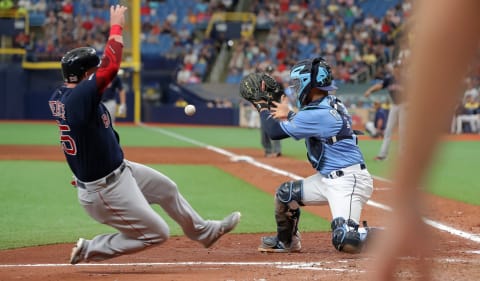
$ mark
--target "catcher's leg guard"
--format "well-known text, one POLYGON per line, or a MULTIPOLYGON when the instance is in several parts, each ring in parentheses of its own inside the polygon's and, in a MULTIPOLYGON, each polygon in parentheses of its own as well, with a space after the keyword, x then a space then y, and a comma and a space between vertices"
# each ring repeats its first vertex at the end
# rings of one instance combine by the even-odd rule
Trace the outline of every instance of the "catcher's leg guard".
POLYGON ((352 220, 345 221, 344 217, 339 217, 334 219, 331 223, 332 235, 332 243, 335 248, 339 251, 350 253, 358 253, 362 250, 363 242, 358 231, 359 225, 352 220))
POLYGON ((300 215, 300 206, 303 206, 302 200, 303 186, 303 181, 284 182, 277 190, 275 200, 275 217, 277 225, 277 232, 278 240, 290 246, 292 241, 292 237, 297 234, 300 215))

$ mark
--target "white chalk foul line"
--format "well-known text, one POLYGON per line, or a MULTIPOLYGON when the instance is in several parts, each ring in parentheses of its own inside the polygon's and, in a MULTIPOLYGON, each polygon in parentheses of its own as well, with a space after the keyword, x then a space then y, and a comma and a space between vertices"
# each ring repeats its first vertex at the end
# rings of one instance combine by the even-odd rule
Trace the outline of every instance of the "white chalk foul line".
POLYGON ((424 222, 429 225, 433 227, 444 231, 449 233, 463 238, 477 243, 480 243, 480 236, 478 235, 459 230, 441 223, 425 218, 423 218, 424 222))
MULTIPOLYGON (((152 127, 141 123, 142 127, 153 130, 189 143, 213 151, 231 158, 240 157, 241 156, 223 149, 200 142, 189 138, 157 127, 152 127)), ((475 234, 466 232, 446 225, 442 223, 431 220, 427 218, 423 218, 425 223, 437 229, 462 238, 478 243, 480 243, 480 236, 475 234)), ((285 176, 289 177, 295 180, 300 180, 304 178, 295 174, 257 161, 252 158, 246 157, 243 161, 257 167, 285 176)), ((367 205, 387 211, 392 211, 392 208, 388 206, 372 200, 367 201, 367 205)), ((390 183, 393 181, 381 177, 373 176, 374 179, 385 182, 390 183)))
MULTIPOLYGON (((139 267, 151 267, 184 266, 232 266, 240 267, 245 266, 268 267, 272 267, 282 269, 307 270, 322 271, 365 273, 367 271, 350 268, 349 263, 352 261, 358 261, 358 259, 353 260, 340 260, 332 261, 310 262, 276 262, 272 261, 256 262, 174 262, 165 262, 143 263, 83 263, 75 265, 72 265, 68 263, 50 263, 28 264, 0 264, 0 268, 11 268, 28 267, 32 268, 55 267, 124 267, 128 266, 139 267), (343 267, 338 267, 339 264, 343 264, 343 267), (333 268, 332 265, 338 266, 333 268)), ((432 259, 439 263, 450 263, 473 264, 480 264, 480 260, 476 258, 470 259, 446 258, 432 259)), ((476 254, 480 254, 479 251, 470 251, 466 253, 476 254)), ((409 257, 405 259, 417 259, 415 258, 409 257)))
POLYGON ((328 264, 336 264, 331 261, 329 262, 168 262, 146 263, 105 263, 91 264, 87 263, 83 264, 78 264, 74 266, 70 264, 56 264, 52 263, 38 264, 0 264, 0 268, 36 267, 123 267, 128 266, 149 267, 180 266, 247 266, 268 267, 272 267, 282 269, 310 270, 323 271, 348 272, 364 273, 366 271, 348 268, 347 264, 344 268, 325 266, 328 264))

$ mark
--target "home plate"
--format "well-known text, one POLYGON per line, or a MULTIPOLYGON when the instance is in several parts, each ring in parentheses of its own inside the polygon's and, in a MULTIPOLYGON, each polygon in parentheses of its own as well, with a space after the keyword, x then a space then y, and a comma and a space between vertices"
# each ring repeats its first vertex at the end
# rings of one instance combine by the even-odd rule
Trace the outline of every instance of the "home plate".
POLYGON ((230 157, 230 161, 235 162, 246 161, 244 162, 253 161, 253 158, 249 156, 243 155, 237 155, 239 156, 234 156, 230 157))

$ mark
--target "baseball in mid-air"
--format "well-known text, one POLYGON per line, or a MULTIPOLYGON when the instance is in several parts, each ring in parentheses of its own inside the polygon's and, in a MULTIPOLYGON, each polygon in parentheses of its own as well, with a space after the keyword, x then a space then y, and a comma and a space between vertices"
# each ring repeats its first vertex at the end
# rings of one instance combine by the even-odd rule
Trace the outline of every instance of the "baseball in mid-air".
POLYGON ((196 110, 195 106, 191 104, 188 104, 184 109, 185 113, 187 116, 191 116, 195 114, 196 110))

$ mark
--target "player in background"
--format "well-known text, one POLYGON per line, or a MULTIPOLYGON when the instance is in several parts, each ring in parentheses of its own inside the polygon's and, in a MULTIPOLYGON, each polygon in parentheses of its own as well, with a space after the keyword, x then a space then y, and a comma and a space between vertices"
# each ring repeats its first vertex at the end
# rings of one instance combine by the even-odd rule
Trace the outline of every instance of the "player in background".
MULTIPOLYGON (((480 38, 480 18, 477 13, 480 9, 480 1, 474 0, 457 1, 443 0, 425 0, 416 2, 413 13, 414 21, 411 31, 414 38, 410 47, 411 53, 406 74, 405 89, 409 106, 407 118, 403 152, 395 164, 394 187, 390 195, 393 203, 388 226, 375 247, 376 251, 369 270, 373 274, 369 280, 381 281, 397 279, 396 269, 400 270, 402 261, 400 257, 411 256, 420 256, 420 260, 414 262, 418 275, 416 280, 432 280, 432 270, 424 260, 432 257, 431 247, 434 242, 422 218, 427 205, 423 197, 423 187, 431 169, 432 160, 440 143, 440 138, 449 126, 455 105, 462 92, 462 81, 465 77, 471 64, 477 62, 474 55, 478 54, 480 38), (434 107, 431 101, 435 101, 434 107)), ((438 276, 442 276, 440 271, 438 276)))
MULTIPOLYGON (((280 157, 282 152, 281 145, 281 141, 279 140, 274 140, 269 137, 268 134, 265 129, 265 122, 261 120, 260 121, 260 125, 261 143, 264 150, 264 155, 269 158, 276 157, 280 157)), ((265 71, 270 75, 272 75, 274 71, 273 67, 270 65, 266 67, 265 71)), ((282 83, 279 82, 279 85, 282 87, 281 90, 283 93, 284 91, 282 84, 282 83)))
POLYGON ((360 218, 363 207, 373 192, 373 180, 366 167, 362 153, 357 144, 357 137, 351 127, 352 123, 351 118, 345 106, 335 96, 328 93, 337 89, 333 83, 331 68, 322 57, 298 62, 291 70, 290 75, 299 110, 296 114, 290 110, 288 98, 283 96, 281 103, 274 102, 275 106, 269 111, 267 106, 259 106, 261 119, 266 124, 265 128, 271 139, 282 139, 291 137, 296 140, 305 139, 308 159, 316 173, 302 180, 284 182, 278 187, 275 197, 275 217, 277 225, 277 235, 262 237, 258 250, 262 252, 297 252, 301 250, 301 238, 298 229, 301 206, 320 205, 328 204, 331 211, 332 244, 339 251, 354 253, 360 252, 367 241, 368 233, 367 229, 360 227, 360 218))
POLYGON ((126 90, 121 79, 124 72, 122 69, 119 69, 118 73, 110 84, 106 87, 102 96, 102 102, 107 109, 109 113, 111 118, 112 124, 115 124, 116 117, 119 116, 126 117, 127 110, 126 105, 126 90))
POLYGON ((382 107, 382 105, 380 101, 374 101, 373 104, 374 116, 373 121, 368 121, 365 126, 365 128, 369 135, 373 138, 383 138, 384 131, 386 126, 387 114, 386 110, 382 107))
POLYGON ((400 75, 400 60, 394 63, 386 66, 387 70, 383 72, 382 76, 379 81, 366 90, 364 94, 365 97, 369 97, 373 93, 383 89, 387 89, 391 100, 391 104, 385 129, 383 133, 383 141, 379 153, 374 159, 381 161, 387 158, 391 142, 391 139, 395 128, 398 124, 400 140, 404 134, 405 107, 402 88, 399 83, 400 75))
POLYGON ((110 7, 110 33, 102 60, 96 55, 95 49, 88 47, 76 48, 66 53, 61 60, 62 71, 65 83, 54 92, 49 102, 51 111, 59 126, 61 143, 66 159, 73 174, 79 202, 90 216, 99 222, 115 228, 118 232, 98 235, 89 240, 80 237, 71 252, 70 263, 75 264, 81 262, 100 261, 123 255, 135 253, 150 247, 164 243, 169 238, 169 228, 165 221, 149 204, 158 204, 174 220, 180 225, 186 236, 206 247, 210 247, 223 235, 231 231, 239 223, 240 213, 234 212, 220 221, 204 220, 190 205, 180 193, 175 182, 160 172, 141 164, 126 160, 120 144, 118 135, 112 126, 110 115, 101 101, 104 90, 117 74, 122 59, 123 43, 122 32, 125 20, 124 14, 127 8, 120 5, 110 7))

